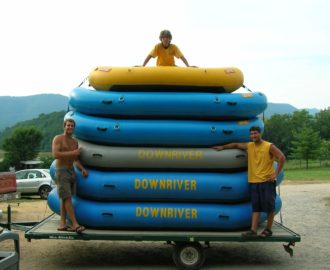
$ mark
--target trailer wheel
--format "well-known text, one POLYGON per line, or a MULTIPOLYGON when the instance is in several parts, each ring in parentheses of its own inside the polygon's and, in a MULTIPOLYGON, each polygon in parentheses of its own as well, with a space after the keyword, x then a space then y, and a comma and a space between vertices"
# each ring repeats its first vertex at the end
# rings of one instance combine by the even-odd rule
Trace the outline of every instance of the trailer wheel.
POLYGON ((183 269, 196 270, 201 268, 205 260, 205 251, 201 244, 197 242, 188 242, 186 243, 176 243, 173 254, 173 260, 176 265, 179 269, 183 269))

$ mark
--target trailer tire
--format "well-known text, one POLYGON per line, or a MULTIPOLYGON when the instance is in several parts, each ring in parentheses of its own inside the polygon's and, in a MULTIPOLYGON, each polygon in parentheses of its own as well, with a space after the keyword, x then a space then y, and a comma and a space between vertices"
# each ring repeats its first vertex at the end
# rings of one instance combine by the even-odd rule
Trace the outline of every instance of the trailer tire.
POLYGON ((174 248, 174 251, 172 256, 174 262, 179 269, 183 269, 194 270, 200 269, 204 263, 205 259, 205 251, 204 249, 199 242, 188 242, 180 243, 177 242, 174 248))

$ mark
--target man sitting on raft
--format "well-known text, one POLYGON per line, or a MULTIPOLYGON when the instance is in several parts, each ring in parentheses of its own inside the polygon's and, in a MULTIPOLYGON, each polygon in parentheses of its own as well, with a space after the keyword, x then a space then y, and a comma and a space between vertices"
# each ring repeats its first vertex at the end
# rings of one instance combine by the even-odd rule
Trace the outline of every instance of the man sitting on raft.
POLYGON ((155 46, 150 53, 146 58, 142 66, 146 66, 150 59, 153 58, 157 57, 157 66, 175 66, 175 63, 174 56, 181 59, 188 68, 189 66, 188 62, 182 53, 176 45, 172 44, 171 45, 172 36, 170 31, 168 30, 163 30, 160 34, 159 38, 161 42, 156 45, 155 46))

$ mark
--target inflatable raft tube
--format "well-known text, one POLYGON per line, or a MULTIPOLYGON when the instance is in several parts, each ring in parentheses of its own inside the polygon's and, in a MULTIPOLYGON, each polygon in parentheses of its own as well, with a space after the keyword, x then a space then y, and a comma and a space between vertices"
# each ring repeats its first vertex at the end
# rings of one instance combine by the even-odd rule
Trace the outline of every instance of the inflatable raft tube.
POLYGON ((76 112, 68 112, 65 117, 74 119, 76 123, 75 136, 79 139, 94 142, 101 144, 114 145, 164 146, 185 146, 202 147, 233 142, 246 142, 250 140, 249 135, 249 129, 253 126, 260 126, 263 130, 263 122, 257 118, 241 121, 217 121, 169 120, 143 120, 139 119, 131 120, 106 118, 86 115, 76 112))
POLYGON ((159 92, 119 92, 97 91, 81 87, 77 87, 71 91, 69 99, 69 104, 72 110, 91 115, 109 116, 116 118, 148 118, 209 119, 221 119, 225 120, 234 119, 246 119, 255 117, 263 112, 267 106, 267 99, 265 95, 259 92, 249 93, 233 93, 229 94, 197 93, 175 92, 177 93, 159 92))
POLYGON ((216 68, 168 67, 119 67, 99 66, 89 73, 89 85, 98 90, 125 91, 162 91, 166 92, 170 91, 178 92, 182 91, 195 92, 217 92, 222 93, 227 92, 229 93, 235 91, 243 85, 243 74, 239 69, 234 67, 216 68))
POLYGON ((81 140, 79 140, 79 146, 82 148, 80 158, 81 162, 85 165, 95 167, 106 169, 127 169, 180 170, 241 170, 247 168, 247 152, 237 149, 229 149, 221 151, 217 151, 211 148, 167 148, 145 147, 126 147, 98 145, 81 140))
MULTIPOLYGON (((251 225, 252 206, 250 202, 238 204, 182 203, 148 202, 99 202, 84 199, 74 196, 73 201, 77 222, 87 227, 103 229, 109 228, 130 229, 138 228, 141 229, 173 229, 196 230, 237 230, 247 228, 251 225)), ((57 194, 57 189, 53 189, 48 196, 48 204, 51 210, 58 214, 60 213, 60 201, 57 194)), ((276 197, 276 213, 281 209, 281 201, 279 196, 276 197)), ((261 212, 260 222, 266 221, 266 214, 261 212)))
MULTIPOLYGON (((206 202, 231 203, 247 201, 250 199, 249 185, 247 178, 247 171, 231 173, 197 172, 185 172, 141 171, 117 172, 101 171, 89 168, 89 175, 85 178, 75 167, 77 183, 77 194, 79 197, 102 201, 172 201, 206 202)), ((55 176, 55 162, 52 163, 50 170, 53 180, 55 176)), ((282 172, 277 179, 278 186, 284 177, 282 172)))

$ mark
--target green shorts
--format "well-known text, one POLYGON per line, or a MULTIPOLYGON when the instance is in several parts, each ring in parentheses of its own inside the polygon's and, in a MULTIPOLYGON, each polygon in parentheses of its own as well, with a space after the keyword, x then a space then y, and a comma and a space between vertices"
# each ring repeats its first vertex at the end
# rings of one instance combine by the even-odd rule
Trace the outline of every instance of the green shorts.
POLYGON ((57 185, 57 189, 59 198, 64 199, 69 198, 76 193, 76 182, 74 169, 62 168, 56 168, 55 173, 55 181, 57 185))

